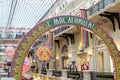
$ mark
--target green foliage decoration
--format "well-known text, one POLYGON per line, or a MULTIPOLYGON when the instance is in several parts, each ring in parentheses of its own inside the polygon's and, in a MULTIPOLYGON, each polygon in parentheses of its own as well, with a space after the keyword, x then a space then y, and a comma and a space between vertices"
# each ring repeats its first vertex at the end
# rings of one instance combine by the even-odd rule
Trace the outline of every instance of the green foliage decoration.
POLYGON ((28 36, 26 37, 27 41, 27 44, 31 44, 33 42, 34 38, 32 36, 28 36))
POLYGON ((18 54, 20 58, 24 57, 22 56, 26 54, 24 52, 27 50, 22 50, 24 49, 17 51, 18 54))
POLYGON ((107 40, 106 38, 106 43, 109 44, 111 44, 110 41, 111 43, 111 39, 109 37, 107 40))
POLYGON ((102 78, 114 78, 114 75, 110 74, 98 74, 95 76, 102 78))
POLYGON ((26 48, 27 50, 29 46, 28 43, 23 43, 22 45, 22 49, 26 50, 26 48))

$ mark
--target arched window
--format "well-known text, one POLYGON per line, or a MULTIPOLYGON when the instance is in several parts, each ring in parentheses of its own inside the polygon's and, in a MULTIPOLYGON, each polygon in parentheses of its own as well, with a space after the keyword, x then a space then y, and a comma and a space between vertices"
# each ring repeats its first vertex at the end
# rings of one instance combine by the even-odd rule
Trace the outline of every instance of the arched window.
POLYGON ((68 48, 67 45, 65 45, 62 47, 62 51, 61 51, 63 54, 68 52, 68 48))
POLYGON ((62 54, 62 58, 61 56, 62 60, 62 67, 63 69, 67 69, 69 65, 69 58, 67 54, 68 52, 68 46, 66 45, 65 44, 62 48, 61 52, 62 54))

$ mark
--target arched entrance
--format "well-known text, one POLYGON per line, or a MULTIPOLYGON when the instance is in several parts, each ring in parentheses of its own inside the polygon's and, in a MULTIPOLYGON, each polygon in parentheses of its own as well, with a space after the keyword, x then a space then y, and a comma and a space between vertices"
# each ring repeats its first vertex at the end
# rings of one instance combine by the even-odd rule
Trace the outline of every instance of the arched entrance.
POLYGON ((101 27, 96 24, 92 22, 77 16, 57 16, 59 17, 54 17, 41 22, 31 29, 21 41, 16 50, 16 54, 15 55, 12 63, 12 67, 11 76, 15 76, 13 77, 17 80, 21 80, 22 74, 22 67, 25 56, 28 52, 32 45, 36 40, 37 39, 45 32, 51 29, 59 26, 60 25, 79 25, 83 26, 100 37, 102 40, 107 46, 110 52, 110 54, 112 57, 114 62, 116 73, 116 80, 120 80, 120 57, 119 59, 120 54, 112 38, 112 37, 109 36, 101 27))

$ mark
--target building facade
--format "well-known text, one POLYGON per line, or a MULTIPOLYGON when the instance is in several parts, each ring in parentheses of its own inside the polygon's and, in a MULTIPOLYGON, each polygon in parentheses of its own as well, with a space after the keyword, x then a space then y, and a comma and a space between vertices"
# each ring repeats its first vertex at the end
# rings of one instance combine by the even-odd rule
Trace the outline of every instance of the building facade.
MULTIPOLYGON (((81 44, 82 44, 81 32, 80 27, 82 26, 78 26, 76 27, 74 26, 70 29, 68 29, 62 32, 58 35, 54 37, 55 40, 59 40, 60 45, 59 49, 57 44, 56 51, 57 57, 56 55, 57 65, 56 63, 57 70, 63 70, 71 64, 71 61, 76 61, 76 65, 78 69, 78 71, 82 71, 82 64, 88 64, 89 66, 89 70, 96 72, 111 72, 115 74, 114 63, 107 46, 106 45, 96 34, 92 33, 91 35, 90 42, 90 46, 86 48, 82 48, 81 44), (71 43, 72 40, 68 37, 68 39, 63 38, 65 37, 59 37, 62 36, 65 34, 70 34, 74 35, 74 43, 71 43), (65 53, 61 50, 65 47, 63 46, 66 46, 67 50, 65 53)), ((116 44, 118 49, 120 48, 120 41, 119 34, 120 28, 119 15, 120 11, 118 9, 120 1, 120 0, 63 0, 65 1, 58 0, 54 6, 49 10, 48 14, 45 19, 56 16, 65 15, 71 15, 80 16, 80 9, 84 9, 87 10, 87 19, 90 20, 99 25, 112 37, 116 44)), ((54 65, 54 60, 53 63, 54 65)), ((50 63, 52 63, 51 61, 50 63)), ((52 67, 52 64, 51 65, 52 67)))

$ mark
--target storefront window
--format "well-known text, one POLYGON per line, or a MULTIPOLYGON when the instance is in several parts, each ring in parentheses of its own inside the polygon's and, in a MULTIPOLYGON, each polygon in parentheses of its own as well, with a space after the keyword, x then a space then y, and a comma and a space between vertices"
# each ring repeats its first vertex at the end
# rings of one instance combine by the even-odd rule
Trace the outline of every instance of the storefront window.
POLYGON ((78 57, 78 66, 79 64, 78 68, 80 70, 78 71, 89 70, 89 57, 90 55, 86 53, 82 54, 79 54, 78 57))
POLYGON ((69 57, 68 56, 63 56, 62 59, 63 66, 62 64, 63 68, 64 69, 68 69, 69 63, 69 57))

